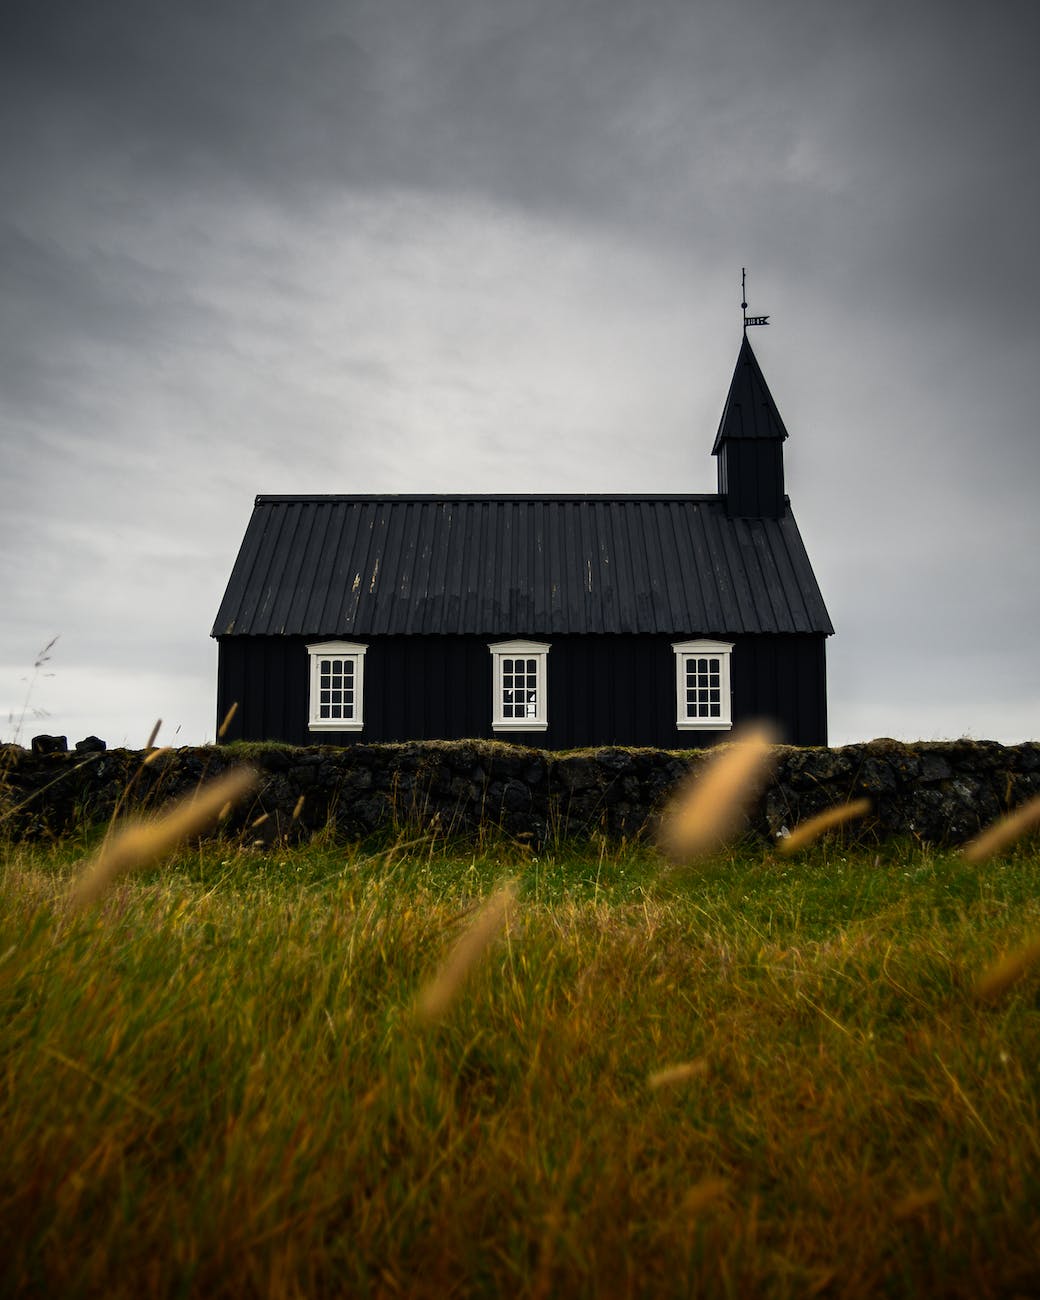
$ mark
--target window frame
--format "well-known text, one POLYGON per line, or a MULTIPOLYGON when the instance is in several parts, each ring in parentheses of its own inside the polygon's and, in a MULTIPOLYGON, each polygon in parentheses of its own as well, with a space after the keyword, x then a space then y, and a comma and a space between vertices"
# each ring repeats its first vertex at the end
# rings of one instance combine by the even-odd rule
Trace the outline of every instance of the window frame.
POLYGON ((364 726, 364 657, 368 647, 363 644, 338 640, 311 644, 306 647, 310 660, 308 710, 308 730, 314 732, 361 732, 364 726), (324 658, 350 659, 353 663, 353 715, 349 720, 341 718, 329 719, 320 717, 320 662, 324 658))
POLYGON ((492 656, 492 729, 497 732, 545 732, 548 728, 547 701, 547 658, 550 648, 550 644, 523 640, 514 640, 505 642, 487 643, 492 656), (504 713, 504 694, 503 677, 505 660, 518 658, 535 659, 535 715, 529 718, 505 718, 504 713))
POLYGON ((705 639, 692 639, 672 644, 676 666, 676 728, 680 731, 722 731, 732 729, 731 659, 734 643, 705 639), (701 657, 717 658, 719 662, 720 715, 716 718, 708 717, 693 717, 688 716, 686 694, 687 690, 686 667, 688 660, 701 657))

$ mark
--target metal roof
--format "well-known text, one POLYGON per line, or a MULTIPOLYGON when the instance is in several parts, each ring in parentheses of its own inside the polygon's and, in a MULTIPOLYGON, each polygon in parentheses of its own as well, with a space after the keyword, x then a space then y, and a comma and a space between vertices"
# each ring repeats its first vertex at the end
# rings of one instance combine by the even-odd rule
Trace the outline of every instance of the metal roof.
POLYGON ((739 352, 712 453, 717 455, 725 439, 778 439, 782 441, 788 437, 787 430, 745 333, 739 352))
POLYGON ((665 633, 673 635, 763 633, 829 633, 833 630, 789 505, 779 519, 729 517, 719 496, 258 496, 211 635, 373 636, 395 634, 557 635, 571 633, 665 633))

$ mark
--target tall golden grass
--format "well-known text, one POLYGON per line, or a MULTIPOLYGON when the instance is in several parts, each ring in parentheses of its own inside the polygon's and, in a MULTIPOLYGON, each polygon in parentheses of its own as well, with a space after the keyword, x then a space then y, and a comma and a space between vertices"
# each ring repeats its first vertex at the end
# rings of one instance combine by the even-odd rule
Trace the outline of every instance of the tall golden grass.
POLYGON ((778 849, 785 854, 791 854, 812 843, 829 830, 866 815, 871 810, 871 801, 866 798, 860 798, 827 810, 797 825, 786 838, 778 841, 778 849))
MULTIPOLYGON (((516 881, 495 886, 414 999, 414 954, 434 923, 457 927, 457 904, 429 885, 418 859, 409 882, 362 859, 317 900, 279 880, 261 902, 207 896, 206 908, 238 942, 189 949, 197 963, 190 976, 226 990, 231 1014, 223 1044, 204 1042, 212 1004, 178 967, 176 994, 125 978, 117 961, 98 971, 113 997, 155 998, 156 1043, 167 1037, 169 1062, 196 1050, 196 1069, 151 1069, 154 1049, 120 1048, 118 1033, 98 1056, 57 995, 46 1004, 52 1021, 40 1052, 141 1118, 111 1168, 159 1188, 180 1211, 180 1230, 208 1240, 209 1219, 179 1206, 193 1167, 180 1142, 202 1169, 208 1141, 228 1147, 219 1180, 200 1176, 185 1195, 213 1195, 226 1238, 199 1265, 212 1282, 227 1259, 264 1249, 281 1269, 282 1294, 303 1294, 316 1266, 324 1284, 364 1253, 388 1291, 462 1292, 474 1258, 501 1289, 542 1250, 532 1293, 567 1294, 591 1268, 600 1287, 659 1295, 683 1266, 707 1289, 723 1261, 727 1294, 809 1294, 854 1282, 862 1296, 900 1283, 889 1262, 945 1292, 924 1246, 904 1249, 906 1220, 923 1219, 942 1201, 944 1249, 953 1241, 977 1268, 991 1267, 961 1217, 989 1213, 1002 1250, 1018 1249, 992 1207, 1011 1202, 1023 1226, 1024 1158, 1007 1178, 995 1135, 1029 1118, 1030 1090, 989 1070, 987 1105, 969 1085, 1006 1040, 997 1018, 940 1003, 933 988, 946 925, 962 940, 971 926, 931 908, 917 933, 897 906, 862 913, 838 946, 804 926, 798 898, 783 912, 787 879, 734 857, 720 872, 708 872, 651 919, 645 895, 627 894, 622 906, 533 903, 521 961, 502 960, 513 979, 508 1013, 475 973, 507 926, 518 895, 516 881), (441 1034, 436 1053, 388 1051, 384 1007, 408 1008, 421 1025, 442 1023, 469 987, 476 1031, 463 1045, 441 1034), (891 1011, 890 931, 918 962, 901 971, 921 1024, 891 1011), (596 1247, 626 1214, 639 1221, 610 1268, 597 1260, 596 1247), (643 1269, 665 1262, 644 1288, 623 1272, 625 1249, 639 1251, 643 1269), (230 1071, 244 1104, 226 1126, 220 1105, 230 1071), (772 888, 768 932, 751 911, 756 887, 772 888), (177 1161, 154 1160, 150 1144, 176 1134, 177 1161), (307 1061, 310 1105, 299 1096, 299 1062, 307 1061), (927 1181, 948 1156, 951 1187, 927 1181), (818 1030, 804 1025, 803 1001, 821 1012, 818 1030), (922 1104, 933 1106, 934 1142, 919 1119, 922 1104), (598 1235, 593 1247, 581 1243, 583 1216, 598 1235), (339 985, 328 977, 348 959, 351 975, 339 985), (746 883, 733 892, 727 875, 743 871, 746 883), (457 1226, 480 1222, 481 1242, 457 1226), (207 1069, 209 1094, 195 1087, 207 1069), (831 1212, 846 1195, 849 1214, 831 1212)), ((756 727, 712 754, 667 810, 659 843, 670 864, 687 864, 723 846, 769 769, 772 736, 756 727)), ((113 833, 71 887, 71 907, 89 907, 124 873, 160 860, 256 788, 257 773, 240 767, 156 816, 113 833)), ((999 998, 1040 961, 1040 939, 997 963, 974 987, 979 1000, 999 998)), ((789 853, 868 810, 863 799, 804 822, 780 848, 789 853)), ((60 1208, 81 1194, 58 1150, 48 1152, 60 1208)), ((141 899, 183 944, 194 943, 180 908, 141 899)), ((1036 823, 1022 811, 998 825, 1003 848, 1036 823)), ((84 1148, 83 1170, 105 1151, 109 1139, 95 1132, 84 1148)), ((978 1294, 1024 1294, 1010 1283, 978 1294)), ((147 1221, 163 1223, 158 1192, 147 1221)), ((805 870, 799 889, 825 873, 805 870)), ((70 1210, 65 1227, 84 1239, 70 1210)), ((135 944, 155 942, 147 924, 135 944)), ((10 1004, 25 1017, 33 999, 10 1004)), ((833 912, 849 903, 835 890, 833 912)))
POLYGON ((653 1090, 688 1082, 693 1079, 704 1075, 707 1070, 707 1062, 701 1058, 690 1061, 683 1062, 651 1072, 647 1079, 647 1086, 653 1090))
POLYGON ((1040 961, 1040 938, 1036 938, 1019 949, 1003 958, 991 967, 976 983, 975 994, 978 999, 984 1001, 992 1001, 999 998, 1021 980, 1035 964, 1040 961))
POLYGON ((161 816, 136 821, 111 835, 74 881, 68 895, 70 905, 75 910, 83 909, 99 900, 122 874, 151 864, 168 855, 185 840, 210 828, 225 807, 232 805, 256 787, 258 775, 253 768, 239 767, 204 785, 179 801, 161 816))
MULTIPOLYGON (((1040 824, 1040 795, 993 823, 964 847, 963 856, 970 864, 981 865, 1007 849, 1040 824)), ((1017 984, 1040 959, 1040 936, 1002 958, 985 972, 975 985, 975 995, 981 1002, 996 1001, 1017 984)))
POLYGON ((775 733, 767 725, 759 723, 734 732, 730 742, 717 748, 705 762, 704 766, 680 787, 663 814, 658 835, 659 847, 673 866, 687 865, 718 848, 738 829, 741 819, 752 799, 766 779, 771 762, 775 733))
POLYGON ((431 1025, 444 1017, 457 998, 469 976, 494 940, 501 932, 516 898, 516 884, 509 881, 495 891, 457 941, 442 964, 417 997, 414 1010, 418 1022, 431 1025))
POLYGON ((217 731, 217 739, 223 739, 227 732, 238 710, 239 706, 238 701, 234 701, 227 711, 217 731))
POLYGON ((1010 813, 996 821, 965 846, 963 853, 966 860, 974 864, 980 864, 1004 850, 1040 824, 1040 796, 1037 796, 1010 813))

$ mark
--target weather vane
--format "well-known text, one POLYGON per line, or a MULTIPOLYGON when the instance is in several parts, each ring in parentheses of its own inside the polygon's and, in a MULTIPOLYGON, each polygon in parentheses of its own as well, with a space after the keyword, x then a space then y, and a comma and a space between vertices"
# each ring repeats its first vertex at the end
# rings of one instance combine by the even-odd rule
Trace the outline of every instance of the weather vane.
POLYGON ((761 326, 768 325, 769 321, 768 315, 760 316, 747 316, 746 273, 746 268, 742 268, 742 300, 743 324, 745 336, 748 326, 761 326))

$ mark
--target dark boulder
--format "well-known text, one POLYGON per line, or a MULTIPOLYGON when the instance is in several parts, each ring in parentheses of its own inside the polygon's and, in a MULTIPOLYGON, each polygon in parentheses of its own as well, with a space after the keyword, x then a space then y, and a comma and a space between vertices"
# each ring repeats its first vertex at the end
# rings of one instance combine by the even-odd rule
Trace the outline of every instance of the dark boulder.
POLYGON ((68 753, 68 744, 67 737, 42 734, 32 738, 31 744, 32 752, 36 754, 68 753))
POLYGON ((504 785, 501 797, 501 808, 508 813, 513 813, 525 811, 530 808, 532 800, 530 788, 522 782, 511 778, 504 785))
POLYGON ((953 771, 951 765, 943 755, 932 752, 923 752, 920 761, 920 779, 923 784, 932 784, 951 778, 953 771))

